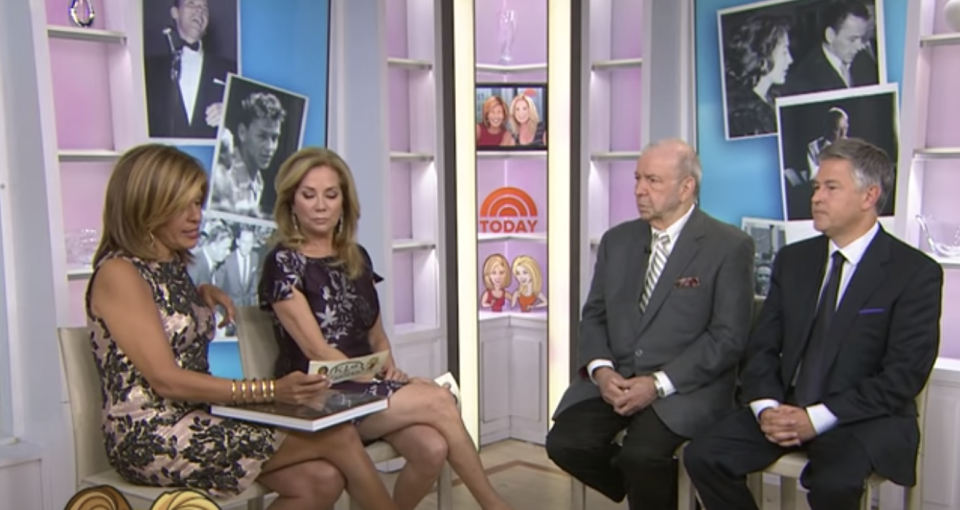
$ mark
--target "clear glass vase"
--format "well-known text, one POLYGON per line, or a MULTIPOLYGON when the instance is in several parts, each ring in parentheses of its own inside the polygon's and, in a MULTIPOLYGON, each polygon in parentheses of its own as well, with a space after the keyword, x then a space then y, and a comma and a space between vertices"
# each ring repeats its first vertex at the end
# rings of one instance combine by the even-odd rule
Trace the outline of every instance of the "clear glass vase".
POLYGON ((927 243, 932 253, 939 257, 950 258, 960 257, 960 222, 954 222, 942 221, 930 216, 918 215, 916 217, 921 229, 921 235, 927 243))
POLYGON ((499 14, 499 23, 498 40, 500 52, 499 65, 508 65, 512 63, 514 59, 513 54, 513 48, 516 30, 516 14, 514 10, 504 7, 499 14))
POLYGON ((69 6, 69 12, 70 18, 74 25, 83 28, 89 27, 93 24, 96 14, 93 4, 93 0, 71 0, 69 6))

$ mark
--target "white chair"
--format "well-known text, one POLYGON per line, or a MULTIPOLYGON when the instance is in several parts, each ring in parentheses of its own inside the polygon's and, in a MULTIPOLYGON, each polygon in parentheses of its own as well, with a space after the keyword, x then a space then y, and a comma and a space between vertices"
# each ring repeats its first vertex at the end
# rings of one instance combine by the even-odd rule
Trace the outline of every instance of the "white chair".
MULTIPOLYGON (((89 487, 104 485, 112 486, 125 496, 133 508, 149 508, 160 495, 173 489, 134 485, 123 480, 116 471, 112 469, 107 459, 101 427, 102 411, 101 383, 94 359, 89 330, 85 328, 60 328, 58 332, 61 354, 69 396, 73 432, 77 490, 89 487)), ((260 485, 256 484, 233 498, 213 498, 222 509, 245 502, 249 510, 262 510, 264 506, 264 497, 270 493, 260 485)))
MULTIPOLYGON (((273 378, 275 361, 280 353, 273 328, 272 317, 266 312, 254 306, 246 306, 237 308, 236 325, 241 361, 245 378, 273 378)), ((452 510, 452 473, 449 463, 445 463, 437 483, 437 505, 439 510, 452 510)), ((374 464, 401 458, 400 454, 390 445, 383 441, 378 441, 367 446, 366 449, 374 464)), ((345 492, 337 504, 337 510, 360 510, 349 499, 345 492)))
MULTIPOLYGON (((798 481, 808 461, 806 454, 797 452, 786 455, 761 472, 751 474, 749 484, 754 492, 754 496, 757 501, 763 501, 763 474, 769 474, 780 477, 780 510, 796 510, 799 496, 798 492, 798 481)), ((924 430, 927 393, 929 386, 925 386, 916 399, 920 437, 916 467, 916 485, 912 487, 904 487, 903 510, 920 510, 922 506, 922 474, 924 447, 924 430)), ((879 491, 879 486, 888 481, 877 474, 872 474, 865 483, 865 489, 861 504, 862 510, 870 510, 875 496, 879 491)))

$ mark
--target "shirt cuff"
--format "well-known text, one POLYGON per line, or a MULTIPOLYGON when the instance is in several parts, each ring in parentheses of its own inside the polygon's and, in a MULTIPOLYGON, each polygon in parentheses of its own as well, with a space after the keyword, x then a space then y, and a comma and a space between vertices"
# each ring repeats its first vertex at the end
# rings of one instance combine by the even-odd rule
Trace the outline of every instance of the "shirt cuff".
POLYGON ((774 399, 760 399, 751 402, 750 406, 754 414, 758 421, 761 413, 766 409, 779 407, 780 403, 774 399))
POLYGON ((806 412, 817 435, 821 435, 834 427, 838 423, 838 418, 823 404, 818 404, 806 408, 806 412))
POLYGON ((614 368, 613 364, 610 360, 602 359, 595 359, 590 362, 587 367, 588 375, 591 381, 595 384, 597 383, 594 377, 594 372, 598 369, 604 367, 614 368))
POLYGON ((658 382, 663 390, 663 397, 667 397, 677 392, 669 377, 662 371, 658 371, 653 374, 653 376, 658 382))

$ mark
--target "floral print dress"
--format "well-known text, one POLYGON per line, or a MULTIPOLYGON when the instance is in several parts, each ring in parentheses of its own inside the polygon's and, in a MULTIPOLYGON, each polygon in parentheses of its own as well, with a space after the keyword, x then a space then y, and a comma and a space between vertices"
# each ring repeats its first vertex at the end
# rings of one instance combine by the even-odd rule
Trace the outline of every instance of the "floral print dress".
MULTIPOLYGON (((104 321, 93 314, 90 305, 90 289, 96 276, 96 270, 87 291, 86 306, 94 357, 101 380, 103 403, 103 430, 108 459, 123 479, 131 483, 150 486, 189 488, 207 491, 217 497, 228 497, 246 490, 260 474, 263 463, 274 455, 286 435, 270 427, 216 417, 209 414, 207 405, 169 400, 158 395, 113 339, 104 321)), ((165 332, 177 364, 184 369, 209 374, 207 351, 215 329, 212 311, 204 304, 183 262, 147 262, 120 254, 110 254, 100 262, 119 257, 131 262, 151 288, 165 332)))
MULTIPOLYGON (((289 299, 293 296, 293 289, 299 290, 306 298, 327 343, 350 357, 364 356, 374 353, 368 337, 380 314, 379 301, 375 285, 383 279, 373 271, 372 262, 366 250, 360 246, 367 268, 356 280, 351 280, 334 257, 313 258, 279 244, 266 256, 259 288, 260 306, 272 314, 280 351, 276 364, 275 376, 280 377, 295 371, 307 372, 310 361, 293 338, 282 326, 272 308, 273 303, 289 299)), ((345 381, 332 386, 338 390, 390 396, 404 384, 376 379, 372 382, 345 381)))

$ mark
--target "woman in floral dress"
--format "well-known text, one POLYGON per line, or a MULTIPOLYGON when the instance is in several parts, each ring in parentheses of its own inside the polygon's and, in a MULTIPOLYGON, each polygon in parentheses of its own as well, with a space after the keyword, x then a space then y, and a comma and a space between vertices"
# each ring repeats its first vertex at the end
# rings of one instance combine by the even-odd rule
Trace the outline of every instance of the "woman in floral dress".
POLYGON ((271 510, 313 509, 332 506, 346 485, 357 503, 370 510, 397 509, 365 451, 354 426, 343 425, 314 433, 283 430, 209 415, 209 403, 304 402, 329 386, 322 376, 294 372, 278 380, 260 382, 228 380, 210 375, 206 350, 214 334, 212 305, 223 305, 231 318, 234 306, 222 291, 207 284, 198 289, 187 274, 188 253, 198 243, 201 209, 207 195, 207 177, 197 160, 170 146, 146 145, 132 148, 118 162, 109 182, 104 207, 103 238, 95 256, 95 271, 87 289, 87 311, 94 357, 101 377, 103 397, 103 429, 108 459, 125 481, 141 485, 201 489, 219 497, 234 496, 258 482, 278 493, 271 510))
MULTIPOLYGON (((259 290, 262 307, 273 312, 281 353, 277 362, 277 376, 308 369, 309 360, 334 360, 371 354, 391 347, 382 325, 376 286, 381 279, 374 271, 369 255, 356 241, 359 207, 354 181, 347 165, 338 155, 327 149, 305 148, 292 155, 280 168, 277 179, 277 200, 274 212, 279 243, 265 259, 259 290)), ((365 440, 383 439, 396 448, 407 461, 396 482, 393 496, 400 510, 413 510, 428 492, 447 459, 484 510, 506 510, 510 508, 489 483, 473 443, 462 422, 454 397, 447 390, 431 381, 407 378, 390 356, 383 374, 377 377, 341 383, 333 387, 390 396, 390 409, 358 420, 358 429, 365 440)))

